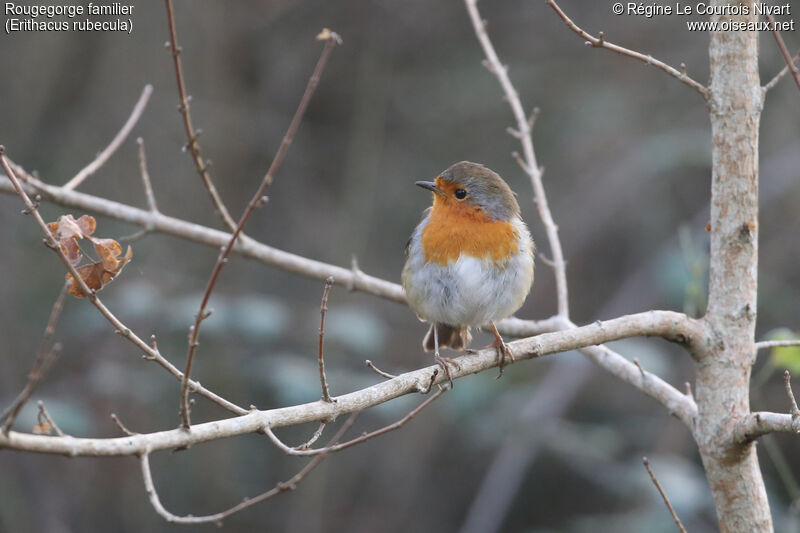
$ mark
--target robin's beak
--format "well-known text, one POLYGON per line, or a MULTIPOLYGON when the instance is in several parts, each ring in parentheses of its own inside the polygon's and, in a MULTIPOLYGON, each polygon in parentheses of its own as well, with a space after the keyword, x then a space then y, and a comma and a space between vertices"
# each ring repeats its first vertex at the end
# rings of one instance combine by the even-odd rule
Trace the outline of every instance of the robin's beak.
POLYGON ((435 182, 425 181, 415 181, 415 185, 431 191, 438 194, 445 195, 443 191, 436 187, 435 182))

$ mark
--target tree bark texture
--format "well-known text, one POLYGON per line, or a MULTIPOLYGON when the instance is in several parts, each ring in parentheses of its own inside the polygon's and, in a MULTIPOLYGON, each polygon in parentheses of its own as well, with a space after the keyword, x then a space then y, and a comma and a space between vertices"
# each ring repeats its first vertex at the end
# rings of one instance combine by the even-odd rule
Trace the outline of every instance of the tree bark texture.
MULTIPOLYGON (((758 33, 753 31, 717 31, 710 34, 710 91, 708 103, 712 132, 711 246, 708 311, 704 319, 708 329, 706 351, 698 356, 696 394, 698 417, 694 431, 713 496, 722 532, 772 532, 771 516, 754 443, 739 444, 734 437, 734 426, 750 413, 749 394, 750 375, 756 352, 754 342, 757 294, 758 215, 758 155, 759 123, 763 100, 758 71, 758 33)), ((757 15, 751 14, 736 16, 714 16, 712 20, 745 23, 758 20, 757 15)), ((715 0, 714 5, 724 5, 730 2, 715 0)))

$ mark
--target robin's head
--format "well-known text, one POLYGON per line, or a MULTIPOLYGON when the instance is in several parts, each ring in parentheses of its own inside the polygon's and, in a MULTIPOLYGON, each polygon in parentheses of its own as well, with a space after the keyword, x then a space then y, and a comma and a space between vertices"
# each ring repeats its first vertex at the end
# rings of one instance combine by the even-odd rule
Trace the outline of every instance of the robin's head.
POLYGON ((434 199, 433 210, 446 209, 468 216, 481 216, 490 220, 508 220, 520 216, 520 209, 513 192, 502 178, 495 172, 480 164, 464 161, 451 166, 440 174, 433 182, 417 180, 416 185, 432 191, 434 199))

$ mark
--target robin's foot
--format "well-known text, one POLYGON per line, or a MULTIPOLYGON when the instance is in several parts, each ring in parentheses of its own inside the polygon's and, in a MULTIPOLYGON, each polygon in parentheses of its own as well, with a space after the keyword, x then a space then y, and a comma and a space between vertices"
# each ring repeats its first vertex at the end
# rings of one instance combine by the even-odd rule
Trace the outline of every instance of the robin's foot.
POLYGON ((502 341, 502 338, 496 340, 486 348, 494 347, 497 353, 499 370, 498 379, 503 375, 504 368, 507 362, 513 363, 515 360, 514 356, 509 345, 502 341))
POLYGON ((486 348, 494 347, 497 353, 499 370, 499 374, 496 378, 500 378, 503 374, 505 366, 507 362, 506 357, 512 364, 515 360, 515 359, 510 347, 503 340, 493 322, 490 321, 491 328, 495 336, 495 341, 486 348))
POLYGON ((454 387, 450 371, 450 365, 452 365, 456 370, 460 369, 460 365, 453 359, 441 357, 437 354, 435 354, 434 357, 435 362, 442 368, 445 375, 450 385, 451 390, 454 387))

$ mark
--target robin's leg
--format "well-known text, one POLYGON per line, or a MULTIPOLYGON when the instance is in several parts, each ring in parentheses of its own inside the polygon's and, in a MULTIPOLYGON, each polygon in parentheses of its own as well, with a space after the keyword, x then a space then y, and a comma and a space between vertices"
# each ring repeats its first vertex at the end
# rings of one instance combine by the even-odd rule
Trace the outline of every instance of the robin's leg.
POLYGON ((503 340, 492 320, 490 321, 490 325, 495 338, 494 342, 488 346, 490 347, 494 347, 497 352, 499 368, 499 373, 498 378, 502 376, 506 362, 506 358, 507 356, 511 363, 515 361, 513 354, 510 348, 503 340))
POLYGON ((448 380, 451 389, 454 387, 449 367, 451 364, 458 368, 458 364, 454 361, 448 358, 440 357, 439 352, 438 329, 437 324, 433 323, 434 342, 435 348, 434 357, 435 361, 443 370, 448 380))

